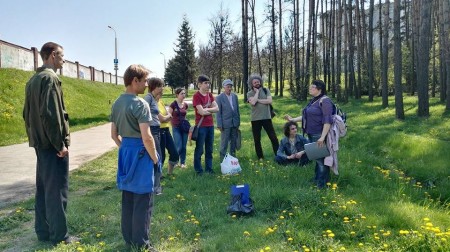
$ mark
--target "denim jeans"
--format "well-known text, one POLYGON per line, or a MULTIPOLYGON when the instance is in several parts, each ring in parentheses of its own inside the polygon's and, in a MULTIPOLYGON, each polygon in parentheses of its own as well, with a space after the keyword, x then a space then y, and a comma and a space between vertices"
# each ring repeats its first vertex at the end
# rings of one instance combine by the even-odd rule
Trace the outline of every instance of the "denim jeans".
POLYGON ((195 171, 199 174, 203 173, 203 170, 201 162, 201 157, 205 151, 205 171, 209 173, 213 173, 212 166, 213 156, 212 151, 213 153, 214 135, 214 126, 209 126, 205 127, 199 127, 198 137, 196 143, 194 155, 194 167, 195 171))
POLYGON ((161 137, 160 141, 161 153, 162 165, 164 165, 165 157, 165 151, 167 148, 169 155, 169 163, 172 165, 176 165, 178 162, 179 158, 178 151, 177 151, 171 134, 169 128, 160 128, 160 137, 161 137))
POLYGON ((185 164, 186 158, 186 150, 188 135, 188 133, 182 132, 180 128, 176 127, 172 127, 172 129, 173 139, 177 150, 179 154, 180 160, 180 164, 185 164))
MULTIPOLYGON (((319 188, 324 188, 326 185, 330 180, 330 167, 325 165, 324 164, 324 159, 326 158, 321 158, 316 160, 315 172, 315 176, 314 180, 318 187, 319 188)), ((310 142, 316 142, 321 136, 321 134, 308 134, 308 139, 309 137, 310 142)))

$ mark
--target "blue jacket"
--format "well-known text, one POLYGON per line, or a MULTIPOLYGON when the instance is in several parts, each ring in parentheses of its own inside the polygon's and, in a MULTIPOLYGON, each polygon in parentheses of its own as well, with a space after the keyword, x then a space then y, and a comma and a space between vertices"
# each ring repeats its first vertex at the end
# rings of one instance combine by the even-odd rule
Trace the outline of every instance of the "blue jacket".
MULTIPOLYGON (((292 155, 291 150, 290 142, 288 137, 284 137, 281 141, 277 152, 277 157, 279 157, 286 160, 287 156, 288 156, 292 155)), ((309 141, 309 140, 298 134, 296 136, 296 144, 295 144, 297 151, 301 151, 304 150, 304 145, 310 142, 309 141)), ((301 158, 300 162, 302 165, 308 163, 309 161, 305 153, 301 158)))

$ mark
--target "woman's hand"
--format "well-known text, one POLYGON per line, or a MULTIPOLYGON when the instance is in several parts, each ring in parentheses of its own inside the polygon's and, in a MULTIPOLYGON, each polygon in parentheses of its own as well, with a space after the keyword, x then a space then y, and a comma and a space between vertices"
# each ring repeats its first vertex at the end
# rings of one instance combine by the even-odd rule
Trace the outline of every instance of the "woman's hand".
POLYGON ((317 141, 317 143, 318 147, 322 148, 325 144, 324 139, 324 137, 320 137, 317 141))
POLYGON ((292 121, 293 118, 289 115, 287 113, 284 117, 285 120, 288 121, 292 121))

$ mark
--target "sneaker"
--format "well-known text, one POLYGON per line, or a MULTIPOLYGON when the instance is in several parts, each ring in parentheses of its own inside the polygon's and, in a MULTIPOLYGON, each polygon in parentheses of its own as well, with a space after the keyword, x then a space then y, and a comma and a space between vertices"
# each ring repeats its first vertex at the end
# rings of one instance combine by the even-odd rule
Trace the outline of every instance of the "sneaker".
POLYGON ((186 165, 185 164, 181 164, 180 168, 181 166, 181 169, 186 169, 186 165))
POLYGON ((73 236, 68 236, 67 238, 61 241, 57 242, 53 242, 55 246, 61 243, 64 244, 72 244, 78 242, 82 241, 81 240, 79 237, 73 236))

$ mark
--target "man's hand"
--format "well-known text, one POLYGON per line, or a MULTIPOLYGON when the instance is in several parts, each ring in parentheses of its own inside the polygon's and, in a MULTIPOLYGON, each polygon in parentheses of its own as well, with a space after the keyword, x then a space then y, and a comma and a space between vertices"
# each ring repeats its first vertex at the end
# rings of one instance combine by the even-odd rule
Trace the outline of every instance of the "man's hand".
POLYGON ((64 146, 62 150, 60 150, 57 154, 57 156, 61 158, 67 156, 68 154, 68 149, 64 146))

